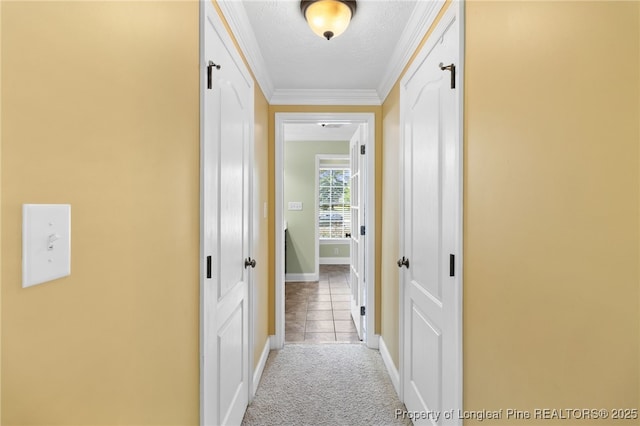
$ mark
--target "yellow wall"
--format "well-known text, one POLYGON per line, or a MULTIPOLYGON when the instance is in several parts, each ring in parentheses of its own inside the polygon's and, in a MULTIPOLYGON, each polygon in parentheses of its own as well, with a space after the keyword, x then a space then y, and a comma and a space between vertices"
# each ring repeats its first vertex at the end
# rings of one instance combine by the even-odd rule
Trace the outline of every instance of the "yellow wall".
MULTIPOLYGON (((464 257, 464 409, 559 407, 635 407, 640 399, 638 386, 639 284, 639 147, 640 17, 637 2, 466 2, 464 257), (617 65, 611 65, 612 51, 617 65)), ((382 335, 397 366, 397 275, 389 266, 395 255, 397 220, 393 206, 398 175, 395 146, 399 135, 399 93, 396 85, 383 104, 383 166, 382 335)))
POLYGON ((268 217, 264 217, 264 205, 269 205, 269 182, 268 137, 269 133, 268 118, 268 103, 256 82, 255 87, 255 145, 254 156, 255 160, 254 169, 254 201, 255 205, 254 218, 254 257, 257 261, 257 265, 254 270, 255 306, 254 363, 257 367, 262 351, 269 336, 269 282, 271 267, 269 262, 268 217))
POLYGON ((2 2, 2 248, 2 423, 7 424, 197 424, 199 420, 198 272, 199 246, 199 168, 198 3, 192 2, 2 2), (72 276, 27 289, 21 289, 21 205, 25 203, 70 203, 72 207, 72 276))
MULTIPOLYGON (((269 265, 275 265, 275 248, 274 244, 275 238, 274 232, 275 226, 275 124, 275 113, 303 113, 308 112, 331 113, 373 113, 375 118, 375 146, 376 154, 375 165, 376 173, 375 180, 376 194, 375 211, 380 213, 382 204, 380 191, 382 179, 382 156, 380 155, 382 146, 382 108, 378 106, 312 106, 290 105, 269 105, 269 112, 269 169, 269 212, 270 216, 269 223, 269 241, 271 241, 269 257, 269 265)), ((380 263, 381 241, 378 237, 375 251, 376 281, 375 333, 380 332, 380 271, 380 263)), ((270 275, 269 316, 269 334, 275 334, 275 271, 271 271, 270 275)), ((376 235, 381 235, 381 216, 376 215, 376 235)))
POLYGON ((613 408, 635 407, 639 400, 638 339, 638 275, 639 83, 638 2, 467 2, 466 31, 464 229, 464 400, 466 409, 557 407, 613 408))
POLYGON ((383 119, 382 178, 382 229, 381 238, 382 242, 381 259, 381 336, 396 367, 399 367, 399 280, 396 262, 399 256, 399 206, 400 172, 399 168, 400 156, 400 95, 399 84, 396 83, 384 102, 382 115, 383 119))
MULTIPOLYGON (((2 190, 2 102, 0 101, 0 426, 2 423, 2 351, 2 248, 2 190)), ((2 8, 3 2, 0 0, 0 100, 2 99, 2 24, 2 8)))

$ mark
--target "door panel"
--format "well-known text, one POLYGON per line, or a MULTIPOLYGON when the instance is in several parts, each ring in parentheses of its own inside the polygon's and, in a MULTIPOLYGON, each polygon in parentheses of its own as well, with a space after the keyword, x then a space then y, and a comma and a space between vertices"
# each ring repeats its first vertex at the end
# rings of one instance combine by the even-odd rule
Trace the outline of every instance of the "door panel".
MULTIPOLYGON (((409 259, 409 266, 401 268, 401 281, 403 288, 403 396, 408 410, 435 414, 458 408, 457 382, 461 376, 459 346, 461 323, 459 282, 456 277, 449 277, 449 255, 457 253, 459 197, 458 175, 460 171, 457 100, 458 92, 451 88, 451 74, 440 65, 456 62, 459 54, 457 19, 449 25, 442 27, 440 34, 432 36, 437 41, 431 45, 424 58, 402 81, 401 94, 403 137, 403 158, 402 255, 409 259)), ((414 420, 416 424, 458 424, 461 419, 432 415, 427 418, 414 420)))
POLYGON ((249 335, 248 330, 249 276, 243 260, 250 256, 250 236, 249 221, 251 206, 249 200, 250 152, 253 99, 253 83, 236 56, 226 48, 232 45, 222 23, 211 5, 204 4, 203 74, 202 115, 203 124, 201 153, 202 163, 202 242, 203 258, 211 256, 211 278, 207 277, 206 263, 203 269, 201 343, 202 358, 201 363, 201 423, 207 425, 240 424, 249 399, 249 335), (210 79, 206 71, 210 60, 221 68, 212 67, 210 79))
POLYGON ((244 211, 247 188, 245 180, 246 171, 246 152, 244 128, 247 124, 244 109, 237 94, 236 81, 222 80, 227 76, 227 72, 220 72, 219 86, 214 86, 214 90, 218 89, 221 105, 221 109, 219 128, 222 143, 220 147, 220 200, 219 204, 220 212, 220 262, 222 274, 220 282, 220 297, 226 295, 230 288, 243 279, 245 254, 247 241, 243 237, 246 233, 248 224, 246 214, 237 214, 244 211))
POLYGON ((351 258, 350 265, 351 307, 351 314, 359 336, 362 341, 364 332, 364 317, 360 311, 361 306, 364 306, 364 291, 365 287, 364 280, 364 243, 365 235, 361 235, 360 228, 364 223, 364 204, 361 197, 364 195, 363 186, 364 181, 360 147, 361 141, 360 133, 362 133, 360 127, 350 140, 350 153, 351 175, 350 180, 351 202, 351 241, 350 254, 351 258))

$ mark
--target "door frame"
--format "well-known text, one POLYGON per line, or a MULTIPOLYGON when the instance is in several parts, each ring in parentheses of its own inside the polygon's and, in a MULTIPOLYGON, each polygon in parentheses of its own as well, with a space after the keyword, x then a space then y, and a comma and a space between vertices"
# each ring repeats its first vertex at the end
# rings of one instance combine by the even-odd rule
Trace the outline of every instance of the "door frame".
POLYGON ((285 338, 285 285, 284 262, 284 181, 283 177, 284 163, 284 129, 287 124, 296 124, 315 123, 324 121, 367 124, 366 141, 366 169, 367 189, 365 197, 366 215, 365 225, 367 232, 367 237, 365 247, 365 274, 369 278, 366 282, 366 327, 367 333, 365 343, 369 348, 378 348, 379 335, 375 334, 375 243, 376 239, 375 226, 375 113, 315 113, 275 113, 275 263, 275 335, 272 340, 272 349, 279 349, 284 346, 285 338))
MULTIPOLYGON (((454 20, 458 20, 458 34, 459 38, 458 51, 457 77, 456 84, 457 89, 458 115, 457 130, 458 134, 457 183, 457 196, 458 202, 456 214, 456 250, 457 256, 455 267, 455 273, 457 292, 454 308, 459 321, 459 327, 457 332, 456 351, 457 376, 453 385, 456 396, 455 407, 461 411, 463 407, 463 302, 463 210, 464 140, 464 44, 465 37, 464 12, 464 1, 453 1, 444 14, 406 72, 405 76, 412 74, 425 59, 433 48, 440 40, 442 34, 454 20)), ((399 291, 399 391, 400 400, 404 401, 404 372, 405 294, 405 284, 400 269, 398 273, 399 291)), ((399 246, 402 250, 405 244, 403 231, 405 214, 403 181, 404 155, 400 155, 399 229, 399 246)), ((401 96, 400 101, 400 152, 404 153, 404 131, 403 100, 401 96)), ((461 420, 452 417, 453 424, 461 424, 461 420)))
MULTIPOLYGON (((205 193, 204 189, 206 165, 204 161, 205 137, 205 95, 207 91, 207 71, 208 59, 205 52, 205 30, 208 20, 210 21, 233 60, 237 63, 246 81, 254 81, 225 26, 221 17, 209 0, 199 0, 199 118, 200 122, 199 137, 200 162, 199 167, 199 250, 200 254, 199 265, 199 401, 199 424, 205 425, 205 412, 217 412, 217 407, 210 404, 217 404, 205 395, 205 371, 204 364, 206 343, 205 323, 207 317, 215 317, 216 312, 211 312, 206 305, 204 297, 204 288, 207 281, 206 277, 205 226, 205 193)), ((255 394, 254 377, 255 296, 254 275, 253 270, 247 269, 246 273, 248 290, 247 295, 248 336, 247 377, 248 404, 252 401, 255 394)), ((253 96, 249 110, 250 114, 249 138, 247 158, 248 174, 248 192, 247 255, 253 258, 254 254, 253 237, 253 220, 254 212, 253 195, 254 134, 254 101, 253 96)), ((219 377, 215 377, 218 382, 211 385, 217 387, 219 383, 219 377)))

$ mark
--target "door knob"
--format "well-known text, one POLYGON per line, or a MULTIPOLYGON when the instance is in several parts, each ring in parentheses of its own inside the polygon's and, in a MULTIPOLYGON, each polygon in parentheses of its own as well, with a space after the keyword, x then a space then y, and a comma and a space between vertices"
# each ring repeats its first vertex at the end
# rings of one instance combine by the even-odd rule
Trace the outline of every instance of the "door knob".
POLYGON ((409 259, 403 256, 401 260, 400 258, 397 262, 398 267, 401 268, 402 266, 406 266, 408 270, 409 266, 409 259))
POLYGON ((250 258, 245 259, 244 266, 245 264, 245 268, 249 267, 250 266, 253 268, 255 268, 256 264, 256 260, 249 257, 250 258))

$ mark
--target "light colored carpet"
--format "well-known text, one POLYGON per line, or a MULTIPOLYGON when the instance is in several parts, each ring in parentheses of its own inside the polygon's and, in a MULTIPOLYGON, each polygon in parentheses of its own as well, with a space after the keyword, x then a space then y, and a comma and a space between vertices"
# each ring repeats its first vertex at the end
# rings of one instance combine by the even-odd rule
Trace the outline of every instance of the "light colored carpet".
POLYGON ((260 425, 388 425, 411 425, 408 419, 396 418, 396 410, 405 410, 404 406, 397 397, 379 352, 360 344, 286 344, 284 349, 270 353, 254 400, 247 409, 242 424, 247 426, 260 425))

